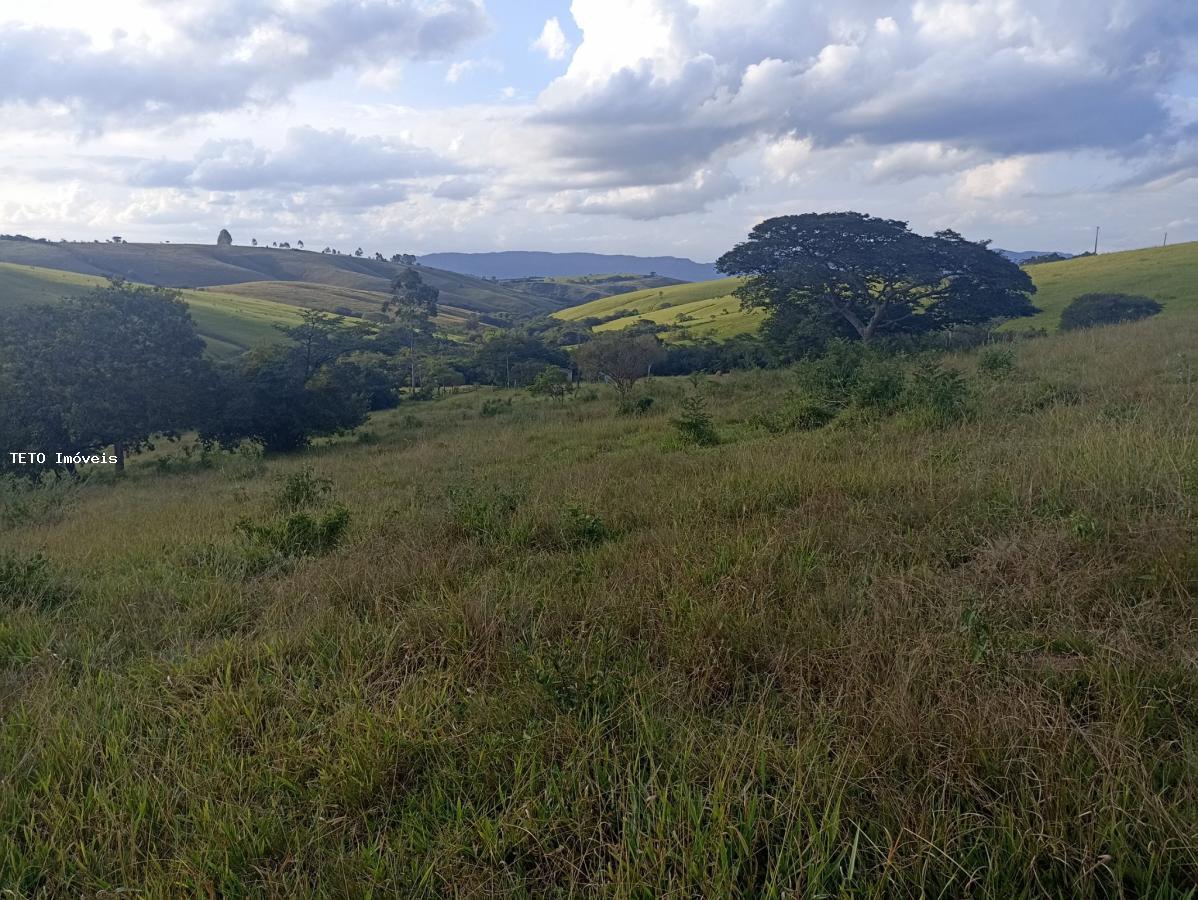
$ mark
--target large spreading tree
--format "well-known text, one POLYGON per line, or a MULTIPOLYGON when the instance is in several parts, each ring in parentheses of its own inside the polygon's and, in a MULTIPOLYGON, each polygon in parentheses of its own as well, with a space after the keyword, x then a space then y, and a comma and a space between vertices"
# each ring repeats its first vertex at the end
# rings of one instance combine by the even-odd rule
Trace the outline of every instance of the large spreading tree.
POLYGON ((86 454, 112 445, 119 470, 124 466, 126 453, 142 447, 155 434, 176 432, 195 423, 198 387, 211 381, 211 369, 188 309, 177 292, 128 284, 116 279, 80 298, 12 312, 0 328, 0 371, 17 396, 5 427, 26 437, 29 448, 49 453, 86 454))
POLYGON ((725 274, 747 276, 737 292, 745 306, 766 308, 772 330, 806 329, 832 336, 853 335, 866 344, 880 336, 919 333, 1037 313, 1028 296, 1036 290, 1027 273, 982 242, 969 241, 954 231, 941 231, 930 237, 913 233, 906 223, 853 212, 783 216, 766 220, 755 227, 746 240, 721 257, 716 266, 725 274))

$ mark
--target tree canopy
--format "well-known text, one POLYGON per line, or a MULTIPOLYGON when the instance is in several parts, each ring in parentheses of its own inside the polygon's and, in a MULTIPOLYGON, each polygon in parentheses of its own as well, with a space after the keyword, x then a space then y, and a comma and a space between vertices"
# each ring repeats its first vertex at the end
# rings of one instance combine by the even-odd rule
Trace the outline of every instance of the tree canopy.
POLYGON ((226 229, 222 228, 218 235, 217 242, 217 246, 230 246, 233 242, 230 232, 226 229))
POLYGON ((718 259, 717 268, 726 274, 748 276, 737 292, 745 306, 766 308, 772 318, 791 319, 796 326, 830 319, 842 321, 864 344, 882 335, 924 332, 1006 318, 1031 315, 1038 311, 1028 298, 1036 290, 1026 271, 988 248, 988 242, 973 242, 950 230, 927 237, 912 232, 906 223, 852 212, 782 216, 758 224, 746 240, 718 259))
POLYGON ((197 387, 211 379, 211 369, 187 307, 176 291, 130 285, 114 278, 109 285, 63 303, 19 310, 9 316, 0 330, 0 369, 22 400, 5 427, 39 442, 38 450, 83 454, 113 445, 120 468, 126 452, 145 444, 154 433, 169 433, 189 426, 196 409, 197 387))

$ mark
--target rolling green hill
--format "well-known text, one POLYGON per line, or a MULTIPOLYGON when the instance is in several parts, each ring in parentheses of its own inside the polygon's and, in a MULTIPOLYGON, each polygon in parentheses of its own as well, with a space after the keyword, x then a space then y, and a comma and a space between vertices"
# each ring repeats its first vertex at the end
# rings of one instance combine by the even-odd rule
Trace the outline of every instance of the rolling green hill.
MULTIPOLYGON (((279 339, 279 330, 274 326, 296 324, 302 315, 296 307, 264 299, 214 291, 183 290, 182 294, 189 307, 200 334, 205 340, 211 353, 218 356, 235 354, 262 342, 279 339)), ((76 295, 106 283, 102 277, 0 262, 0 308, 9 305, 55 302, 67 296, 76 295)))
MULTIPOLYGON (((1042 311, 1035 317, 1007 322, 1006 329, 1056 328, 1062 310, 1073 299, 1082 294, 1101 291, 1142 294, 1162 302, 1166 315, 1198 304, 1198 241, 1174 246, 1105 254, 1031 266, 1027 269, 1038 289, 1032 300, 1042 311)), ((556 312, 554 317, 571 322, 591 318, 606 319, 626 309, 629 314, 595 325, 594 331, 621 330, 643 319, 676 327, 665 338, 679 340, 703 336, 721 338, 755 331, 764 315, 759 311, 743 311, 732 293, 740 279, 730 278, 607 297, 556 312)))
MULTIPOLYGON (((260 299, 302 308, 336 312, 348 309, 360 316, 381 311, 383 303, 389 298, 389 294, 377 291, 356 290, 301 282, 267 282, 263 281, 206 288, 199 293, 214 292, 241 297, 260 299)), ((499 320, 487 314, 439 302, 435 321, 450 331, 465 329, 474 320, 484 324, 499 324, 499 320)))
POLYGON ((554 317, 568 321, 579 321, 592 318, 611 319, 595 326, 596 331, 620 330, 644 319, 673 327, 673 331, 666 335, 667 339, 682 340, 704 337, 724 338, 755 331, 762 317, 761 312, 741 310, 739 300, 731 293, 741 283, 739 278, 726 278, 706 282, 690 283, 617 295, 596 300, 554 313, 554 317), (626 310, 626 315, 610 318, 626 310))
MULTIPOLYGON (((255 247, 175 244, 52 243, 37 241, 0 240, 0 262, 16 263, 94 276, 118 275, 134 282, 184 288, 193 288, 259 282, 301 282, 354 290, 388 292, 393 277, 405 267, 373 259, 296 250, 255 247)), ((419 270, 425 281, 441 291, 441 300, 448 306, 489 314, 545 315, 563 304, 473 277, 421 266, 419 270)))
POLYGON ((598 274, 594 275, 507 279, 499 283, 522 292, 550 299, 561 305, 576 305, 615 295, 625 295, 635 292, 684 284, 688 283, 678 279, 656 275, 620 274, 598 274))
POLYGON ((1031 266, 1027 269, 1038 289, 1032 301, 1043 311, 1035 317, 1008 323, 1007 328, 1041 327, 1055 329, 1063 309, 1074 297, 1091 292, 1115 292, 1145 295, 1157 300, 1165 307, 1164 314, 1176 312, 1185 307, 1198 306, 1198 241, 1166 247, 1111 253, 1031 266))

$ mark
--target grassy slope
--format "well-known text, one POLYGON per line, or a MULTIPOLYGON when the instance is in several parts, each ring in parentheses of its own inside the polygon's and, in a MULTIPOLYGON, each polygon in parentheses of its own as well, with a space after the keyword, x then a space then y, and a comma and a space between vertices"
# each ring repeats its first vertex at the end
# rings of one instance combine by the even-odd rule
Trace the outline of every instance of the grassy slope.
MULTIPOLYGON (((256 298, 306 309, 314 309, 332 312, 339 308, 348 308, 360 314, 381 311, 383 303, 389 299, 389 294, 376 291, 366 291, 297 282, 253 282, 244 284, 219 286, 208 290, 239 297, 256 298)), ((451 330, 463 326, 469 317, 480 315, 469 310, 438 302, 439 315, 434 320, 443 327, 451 330)), ((482 320, 486 321, 488 317, 482 314, 482 320)))
POLYGON ((633 310, 634 314, 596 326, 597 331, 621 330, 642 319, 648 319, 661 324, 674 325, 678 328, 670 337, 677 339, 702 336, 725 337, 755 331, 760 321, 761 313, 742 311, 739 300, 730 293, 740 284, 740 279, 728 278, 711 281, 685 284, 607 297, 554 313, 555 317, 571 321, 594 317, 602 318, 622 310, 633 310), (676 321, 683 315, 691 316, 691 320, 683 322, 676 321))
POLYGON ((624 309, 634 310, 640 313, 647 312, 665 304, 671 306, 730 295, 731 291, 739 284, 739 279, 730 278, 704 282, 690 283, 629 293, 603 298, 556 312, 553 316, 570 322, 592 317, 603 317, 624 309))
MULTIPOLYGON (((212 353, 219 355, 237 353, 263 341, 277 340, 280 335, 275 325, 299 322, 299 311, 293 307, 267 300, 219 292, 186 290, 182 292, 202 337, 206 340, 212 353)), ((102 277, 82 275, 63 271, 0 263, 0 305, 14 303, 54 302, 63 297, 80 293, 106 282, 102 277)))
MULTIPOLYGON (((403 267, 366 258, 259 247, 170 244, 125 244, 51 243, 0 241, 0 262, 11 262, 94 275, 116 274, 133 281, 179 287, 207 287, 259 281, 289 281, 313 283, 357 290, 389 291, 391 280, 403 267)), ((426 281, 440 290, 445 304, 488 313, 545 314, 561 305, 468 276, 422 267, 418 269, 426 281)))
POLYGON ((507 279, 500 283, 523 292, 551 298, 561 307, 577 305, 603 297, 677 285, 685 283, 673 278, 630 274, 614 275, 598 274, 568 277, 507 279))
POLYGON ((748 424, 794 386, 788 372, 747 372, 708 381, 709 405, 725 443, 704 451, 673 447, 671 424, 687 382, 657 379, 649 416, 617 417, 611 399, 560 404, 483 390, 375 416, 370 443, 349 438, 255 469, 244 457, 162 473, 152 465, 19 500, 32 509, 67 500, 63 514, 36 513, 0 534, 0 553, 43 552, 73 599, 47 607, 0 605, 0 886, 24 895, 90 896, 117 886, 151 895, 342 895, 875 896, 1184 896, 1198 878, 1198 691, 1196 396, 1198 315, 1015 344, 1016 373, 1001 383, 970 375, 979 399, 974 420, 942 429, 899 418, 774 437, 748 424), (238 518, 274 519, 278 479, 308 466, 329 479, 353 518, 346 544, 330 555, 252 576, 239 567, 238 518), (480 417, 481 401, 513 396, 510 414, 480 417))
MULTIPOLYGON (((1107 291, 1143 294, 1161 301, 1167 314, 1198 305, 1198 242, 1167 247, 1107 254, 1029 267, 1038 290, 1033 300, 1043 311, 1035 317, 1007 323, 1008 329, 1055 328, 1064 307, 1075 297, 1088 292, 1107 291)), ((637 314, 597 326, 596 330, 619 330, 645 317, 661 324, 671 324, 683 313, 695 315, 697 321, 686 324, 686 332, 723 337, 755 330, 760 321, 760 313, 742 311, 730 292, 737 284, 733 278, 606 298, 557 312, 554 316, 567 320, 606 316, 622 309, 635 309, 637 314), (668 310, 656 310, 663 303, 671 304, 668 310)))
POLYGON ((1162 303, 1167 314, 1198 305, 1198 241, 1169 247, 1121 252, 1033 266, 1028 269, 1038 289, 1032 301, 1043 310, 1036 318, 1010 323, 1013 328, 1038 327, 1055 328, 1064 307, 1078 295, 1094 292, 1116 292, 1146 295, 1162 303))

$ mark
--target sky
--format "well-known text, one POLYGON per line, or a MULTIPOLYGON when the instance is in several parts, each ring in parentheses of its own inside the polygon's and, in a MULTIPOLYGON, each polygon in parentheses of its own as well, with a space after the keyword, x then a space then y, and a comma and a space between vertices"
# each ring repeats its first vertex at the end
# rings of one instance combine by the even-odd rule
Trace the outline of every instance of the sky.
POLYGON ((373 253, 514 250, 590 251, 714 259, 771 215, 848 209, 904 220, 923 234, 946 227, 1011 250, 1083 251, 1102 226, 1101 250, 1198 240, 1198 1, 1182 0, 480 0, 41 0, 36 4, 0 1, 0 231, 56 239, 212 242, 223 227, 240 243, 281 241, 373 253))

